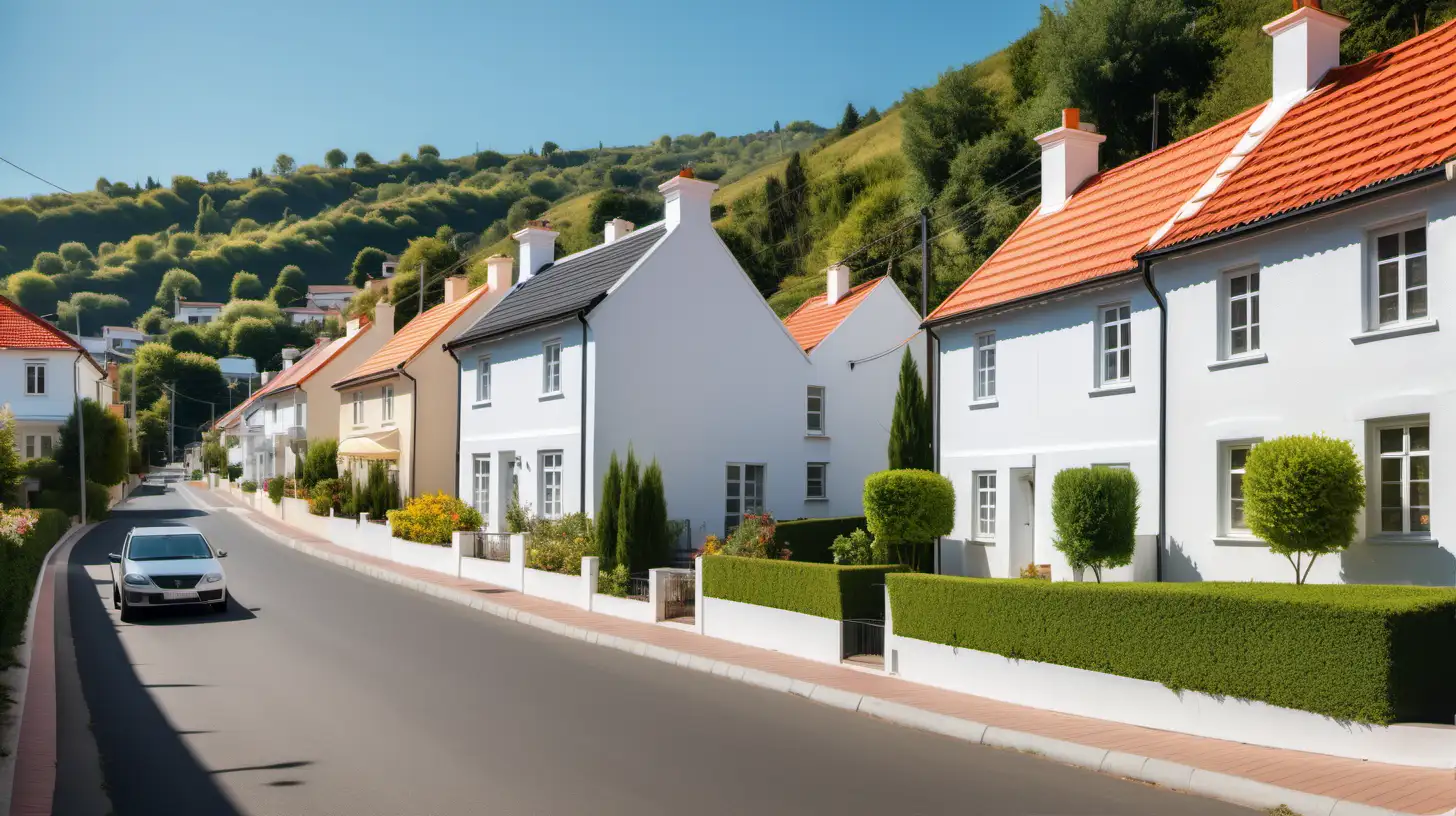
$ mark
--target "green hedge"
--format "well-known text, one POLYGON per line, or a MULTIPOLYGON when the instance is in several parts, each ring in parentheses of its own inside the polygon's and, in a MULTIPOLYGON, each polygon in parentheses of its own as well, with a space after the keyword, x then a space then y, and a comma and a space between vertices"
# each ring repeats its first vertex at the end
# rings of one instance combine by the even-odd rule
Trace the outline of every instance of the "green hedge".
POLYGON ((52 509, 40 510, 37 523, 20 546, 0 542, 0 653, 8 657, 11 649, 19 643, 27 615, 30 601, 44 558, 69 527, 69 519, 63 511, 52 509))
POLYGON ((936 643, 1159 682, 1169 687, 1255 700, 1359 722, 1451 722, 1456 713, 1456 590, 1418 587, 1228 583, 1150 584, 1093 584, 901 575, 889 577, 895 634, 936 643))
POLYGON ((775 608, 833 619, 878 617, 882 614, 885 574, 901 570, 899 566, 845 566, 729 556, 708 556, 703 559, 703 592, 705 596, 775 608))
POLYGON ((868 530, 864 515, 855 517, 811 518, 777 522, 775 536, 777 544, 790 548, 792 560, 800 562, 833 563, 833 554, 830 548, 836 537, 849 535, 856 529, 868 530))

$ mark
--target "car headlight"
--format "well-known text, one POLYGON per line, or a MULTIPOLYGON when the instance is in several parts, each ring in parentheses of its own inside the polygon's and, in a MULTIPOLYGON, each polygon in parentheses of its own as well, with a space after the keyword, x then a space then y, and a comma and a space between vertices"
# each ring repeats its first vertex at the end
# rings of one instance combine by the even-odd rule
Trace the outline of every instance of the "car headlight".
POLYGON ((138 573, 127 573, 123 579, 126 584, 143 586, 149 584, 150 580, 147 575, 138 573))
POLYGON ((213 583, 223 581, 223 575, 220 573, 209 573, 203 576, 203 583, 213 583))

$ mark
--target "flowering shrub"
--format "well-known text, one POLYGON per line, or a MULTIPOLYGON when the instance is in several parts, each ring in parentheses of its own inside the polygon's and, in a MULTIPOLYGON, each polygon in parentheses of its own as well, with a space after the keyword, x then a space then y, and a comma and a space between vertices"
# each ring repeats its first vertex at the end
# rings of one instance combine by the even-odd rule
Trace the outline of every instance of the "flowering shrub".
POLYGON ((530 546, 526 554, 528 567, 568 575, 580 575, 581 558, 596 554, 595 526, 590 518, 583 513, 574 513, 558 519, 535 519, 532 524, 530 546))
POLYGON ((618 564, 609 570, 604 570, 599 573, 597 590, 599 593, 623 598, 627 597, 630 589, 630 574, 626 565, 618 564))
POLYGON ((788 559, 791 554, 790 550, 775 541, 776 524, 771 514, 745 514, 743 522, 730 534, 723 546, 723 554, 742 557, 788 559))
POLYGON ((0 514, 0 540, 13 545, 18 546, 23 543, 24 539, 34 528, 39 518, 39 513, 34 510, 18 508, 4 509, 0 514))
POLYGON ((715 535, 709 534, 704 541, 703 547, 694 553, 694 557, 699 557, 725 554, 722 540, 715 535))
POLYGON ((273 477, 267 481, 267 493, 271 502, 276 505, 280 504, 284 495, 285 485, 285 480, 281 477, 273 477))
POLYGON ((479 529, 483 523, 479 512, 458 498, 441 492, 410 498, 403 509, 387 511, 392 536, 419 543, 437 545, 447 545, 451 543, 451 534, 456 531, 479 529))
POLYGON ((246 480, 241 482, 240 487, 241 491, 245 493, 256 493, 258 486, 256 482, 252 480, 246 480))
POLYGON ((309 509, 311 514, 321 516, 328 516, 331 510, 339 511, 342 494, 342 482, 337 479, 323 479, 314 484, 309 496, 309 509))

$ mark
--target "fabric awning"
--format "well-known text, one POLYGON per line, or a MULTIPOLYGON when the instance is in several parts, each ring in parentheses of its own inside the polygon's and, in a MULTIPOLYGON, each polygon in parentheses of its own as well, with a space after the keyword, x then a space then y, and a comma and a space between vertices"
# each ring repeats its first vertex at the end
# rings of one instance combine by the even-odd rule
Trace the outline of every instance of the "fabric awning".
POLYGON ((340 456, 364 459, 374 459, 391 460, 399 458, 399 430, 394 430, 358 435, 347 438, 340 443, 338 451, 340 456))

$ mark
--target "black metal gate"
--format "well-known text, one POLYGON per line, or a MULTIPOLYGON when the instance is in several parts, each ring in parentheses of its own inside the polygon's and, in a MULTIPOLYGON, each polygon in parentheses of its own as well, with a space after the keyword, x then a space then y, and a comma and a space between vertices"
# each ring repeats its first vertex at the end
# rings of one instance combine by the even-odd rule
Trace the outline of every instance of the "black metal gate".
POLYGON ((863 657, 884 657, 884 619, 863 618, 861 619, 845 619, 842 623, 842 659, 863 657))
POLYGON ((664 620, 695 621, 695 573, 690 570, 674 570, 668 573, 663 584, 664 602, 664 620))

